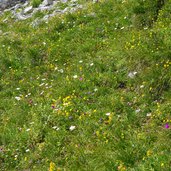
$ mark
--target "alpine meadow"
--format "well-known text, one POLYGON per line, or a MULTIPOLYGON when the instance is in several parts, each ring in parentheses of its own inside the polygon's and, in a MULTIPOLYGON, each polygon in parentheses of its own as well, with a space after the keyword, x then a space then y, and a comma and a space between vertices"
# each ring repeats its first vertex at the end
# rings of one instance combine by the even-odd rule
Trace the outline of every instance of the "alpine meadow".
POLYGON ((171 171, 171 0, 100 0, 96 1, 88 0, 53 0, 54 6, 50 1, 43 6, 45 0, 30 0, 23 5, 23 2, 2 10, 0 14, 0 171, 171 171))

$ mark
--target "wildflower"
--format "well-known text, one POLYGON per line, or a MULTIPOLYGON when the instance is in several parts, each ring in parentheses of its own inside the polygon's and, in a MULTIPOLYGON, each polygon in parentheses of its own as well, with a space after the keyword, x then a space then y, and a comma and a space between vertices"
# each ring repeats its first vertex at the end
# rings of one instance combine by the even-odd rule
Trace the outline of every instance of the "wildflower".
POLYGON ((4 149, 1 145, 0 147, 0 153, 3 153, 4 151, 4 149))
POLYGON ((30 130, 31 129, 26 129, 26 132, 29 132, 30 130))
POLYGON ((69 130, 72 131, 77 127, 75 126, 70 126, 69 130))
POLYGON ((95 92, 99 90, 97 89, 96 87, 94 90, 95 92))
POLYGON ((106 116, 110 116, 110 113, 106 113, 106 116))
POLYGON ((15 99, 19 101, 21 100, 21 97, 16 96, 15 99))
POLYGON ((42 83, 39 85, 40 87, 44 85, 46 83, 42 83))
POLYGON ((164 163, 161 163, 161 167, 165 166, 164 165, 164 163))
POLYGON ((150 150, 148 150, 146 154, 147 156, 151 156, 152 155, 152 151, 150 150))
POLYGON ((31 150, 27 149, 26 148, 26 152, 29 152, 31 150))
POLYGON ((59 69, 58 72, 63 73, 65 71, 63 69, 59 69))
POLYGON ((30 94, 32 93, 28 93, 28 96, 32 95, 30 94))
POLYGON ((20 88, 16 88, 16 90, 20 90, 20 88))
POLYGON ((118 167, 118 170, 123 171, 127 170, 126 169, 126 167, 122 164, 121 163, 118 167))
POLYGON ((79 77, 76 75, 73 76, 74 80, 75 79, 79 77))
POLYGON ((149 117, 151 116, 151 113, 147 113, 146 116, 149 117))
POLYGON ((44 91, 43 91, 39 94, 42 95, 44 94, 44 91))
POLYGON ((54 171, 55 169, 55 163, 51 162, 50 163, 49 171, 54 171))
POLYGON ((95 63, 91 63, 90 66, 93 66, 94 64, 95 63))
POLYGON ((53 110, 55 107, 55 105, 53 103, 51 107, 52 107, 53 110))
POLYGON ((18 155, 15 155, 14 158, 16 161, 18 157, 18 155))
POLYGON ((58 131, 59 129, 59 127, 55 126, 52 127, 53 129, 58 131))
POLYGON ((140 109, 135 110, 136 113, 138 113, 142 110, 140 109))
POLYGON ((165 126, 166 129, 170 129, 168 128, 170 127, 168 123, 166 123, 165 126))

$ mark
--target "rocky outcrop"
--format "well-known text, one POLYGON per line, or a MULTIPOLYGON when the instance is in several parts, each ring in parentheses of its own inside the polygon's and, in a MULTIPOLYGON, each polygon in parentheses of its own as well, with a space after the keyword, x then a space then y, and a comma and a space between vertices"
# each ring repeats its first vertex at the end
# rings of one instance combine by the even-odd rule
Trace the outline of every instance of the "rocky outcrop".
POLYGON ((13 6, 19 3, 23 3, 27 0, 0 0, 0 9, 1 11, 5 9, 13 6))
MULTIPOLYGON (((69 12, 73 12, 83 7, 83 6, 79 4, 77 0, 43 0, 41 4, 37 7, 34 8, 30 3, 29 1, 21 0, 16 0, 18 1, 13 0, 0 0, 0 2, 4 1, 3 2, 1 5, 2 7, 2 4, 8 1, 9 4, 12 1, 12 2, 14 2, 9 5, 6 4, 6 8, 4 5, 3 8, 1 8, 3 12, 2 13, 9 11, 11 12, 11 17, 16 20, 25 20, 32 17, 33 15, 39 11, 44 12, 45 12, 45 14, 42 19, 41 17, 35 19, 31 24, 34 27, 38 26, 41 22, 48 22, 49 18, 59 14, 63 14, 69 12), (65 8, 61 8, 61 3, 64 4, 65 4, 65 8)), ((8 19, 8 18, 4 20, 5 23, 8 19)))

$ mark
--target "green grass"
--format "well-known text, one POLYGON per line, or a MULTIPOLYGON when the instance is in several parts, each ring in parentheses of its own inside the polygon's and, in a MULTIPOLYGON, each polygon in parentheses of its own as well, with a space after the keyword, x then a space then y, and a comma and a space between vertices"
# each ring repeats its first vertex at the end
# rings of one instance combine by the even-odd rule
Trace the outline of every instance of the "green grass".
POLYGON ((24 21, 14 21, 7 13, 0 17, 1 30, 8 33, 0 37, 0 159, 0 170, 9 171, 17 170, 46 171, 66 170, 81 171, 115 171, 119 170, 138 171, 169 171, 171 159, 170 150, 171 136, 170 129, 165 128, 166 123, 171 124, 171 94, 170 82, 171 68, 170 38, 171 34, 170 27, 170 2, 168 1, 160 12, 158 19, 152 26, 138 24, 142 21, 135 22, 136 17, 133 11, 136 5, 134 1, 119 1, 107 0, 99 3, 81 2, 86 4, 86 9, 54 17, 47 23, 42 23, 34 29, 30 24, 35 18, 24 21), (127 76, 132 72, 138 72, 133 79, 127 76), (3 21, 8 15, 8 20, 5 24, 3 21))
POLYGON ((42 0, 31 0, 31 2, 30 2, 33 7, 38 7, 42 2, 42 0))

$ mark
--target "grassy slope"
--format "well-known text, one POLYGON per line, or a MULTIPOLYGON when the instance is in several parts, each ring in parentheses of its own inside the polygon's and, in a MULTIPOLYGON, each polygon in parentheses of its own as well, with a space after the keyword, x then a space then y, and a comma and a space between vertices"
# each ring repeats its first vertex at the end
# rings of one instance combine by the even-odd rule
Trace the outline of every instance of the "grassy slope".
POLYGON ((55 170, 59 169, 64 170, 132 170, 159 170, 169 170, 171 161, 170 150, 170 129, 165 129, 164 125, 171 122, 170 111, 170 73, 171 58, 169 49, 171 45, 170 36, 169 2, 160 13, 158 20, 151 29, 138 29, 132 23, 132 9, 135 4, 135 1, 125 2, 111 0, 97 4, 87 3, 87 10, 79 10, 75 13, 54 17, 48 24, 44 23, 33 29, 29 21, 15 22, 10 18, 7 23, 2 22, 6 16, 0 18, 1 30, 9 33, 0 37, 0 130, 0 170, 19 170, 30 169, 34 171, 55 170), (127 76, 132 71, 138 74, 132 79, 127 76), (75 126, 73 132, 68 128, 75 126), (105 113, 110 113, 109 117, 105 113))

